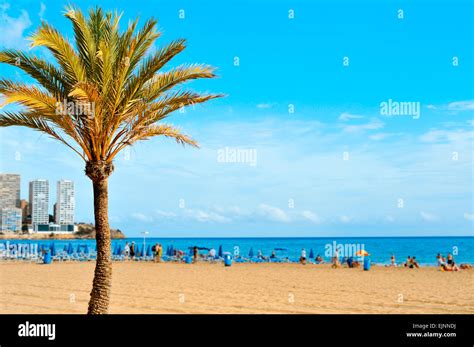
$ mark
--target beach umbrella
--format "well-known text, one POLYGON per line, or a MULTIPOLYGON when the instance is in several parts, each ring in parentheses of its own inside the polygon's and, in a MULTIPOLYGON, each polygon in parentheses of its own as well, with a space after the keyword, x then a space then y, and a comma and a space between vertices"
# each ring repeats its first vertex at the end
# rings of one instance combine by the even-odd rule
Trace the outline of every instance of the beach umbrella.
POLYGON ((221 244, 219 247, 218 253, 218 257, 221 258, 223 257, 223 249, 221 244))
POLYGON ((66 254, 68 250, 68 246, 66 244, 63 249, 63 250, 66 254))
POLYGON ((364 250, 360 250, 356 252, 355 255, 358 256, 367 256, 370 254, 366 251, 364 250))
POLYGON ((251 258, 254 257, 254 252, 252 247, 249 252, 249 255, 247 255, 251 258))
POLYGON ((89 249, 87 244, 85 244, 84 248, 84 252, 85 254, 89 254, 89 249))
POLYGON ((197 248, 199 250, 204 250, 208 251, 211 249, 207 247, 194 246, 190 246, 190 247, 187 248, 190 249, 192 251, 195 249, 193 248, 197 248))
POLYGON ((50 247, 51 251, 51 256, 55 256, 56 254, 55 244, 56 243, 52 242, 50 247))
POLYGON ((74 253, 73 247, 72 243, 69 243, 68 248, 67 254, 68 253, 70 255, 74 253))
POLYGON ((152 256, 152 254, 151 245, 148 245, 147 250, 146 256, 147 255, 148 256, 152 256))
POLYGON ((310 249, 310 251, 309 258, 311 259, 315 258, 314 257, 313 249, 310 249))
POLYGON ((170 256, 173 256, 174 254, 174 248, 172 244, 170 247, 170 256))
POLYGON ((120 243, 118 246, 118 255, 121 255, 123 250, 122 251, 122 246, 120 243))
POLYGON ((81 251, 81 245, 78 245, 76 251, 76 253, 80 253, 81 251))

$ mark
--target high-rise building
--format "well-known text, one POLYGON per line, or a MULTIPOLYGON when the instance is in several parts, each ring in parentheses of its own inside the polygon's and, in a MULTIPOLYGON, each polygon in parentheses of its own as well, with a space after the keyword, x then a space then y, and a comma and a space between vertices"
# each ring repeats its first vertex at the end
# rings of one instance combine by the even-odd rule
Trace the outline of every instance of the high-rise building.
POLYGON ((56 224, 63 225, 70 225, 74 224, 75 201, 74 188, 74 182, 69 180, 61 180, 57 182, 57 201, 55 205, 55 220, 56 224))
POLYGON ((20 175, 16 174, 0 174, 0 209, 5 207, 8 208, 20 208, 20 175))
POLYGON ((44 179, 37 179, 30 182, 29 187, 29 200, 31 216, 33 226, 34 230, 37 230, 37 226, 41 224, 49 224, 49 215, 48 211, 49 203, 49 185, 48 180, 44 179))
POLYGON ((22 216, 21 209, 14 207, 5 207, 0 209, 0 230, 3 232, 7 231, 14 232, 21 232, 21 228, 22 226, 21 222, 22 216))

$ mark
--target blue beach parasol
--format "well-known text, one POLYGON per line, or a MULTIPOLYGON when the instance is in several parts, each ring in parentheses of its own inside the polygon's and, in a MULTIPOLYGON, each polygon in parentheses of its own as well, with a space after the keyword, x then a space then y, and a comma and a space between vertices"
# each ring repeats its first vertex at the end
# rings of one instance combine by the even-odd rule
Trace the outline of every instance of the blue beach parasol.
POLYGON ((84 248, 84 252, 85 254, 89 254, 89 249, 87 244, 85 244, 84 248))
POLYGON ((71 255, 75 252, 74 251, 72 243, 69 243, 67 252, 70 256, 71 255))
POLYGON ((55 244, 56 243, 52 242, 50 247, 51 251, 51 256, 55 256, 56 254, 55 244))
POLYGON ((254 252, 252 247, 249 252, 249 255, 247 255, 251 258, 254 257, 254 252))
POLYGON ((221 258, 223 257, 223 248, 221 244, 219 247, 218 253, 218 257, 221 258))
POLYGON ((310 249, 310 251, 309 258, 311 259, 315 258, 314 257, 313 249, 310 249))

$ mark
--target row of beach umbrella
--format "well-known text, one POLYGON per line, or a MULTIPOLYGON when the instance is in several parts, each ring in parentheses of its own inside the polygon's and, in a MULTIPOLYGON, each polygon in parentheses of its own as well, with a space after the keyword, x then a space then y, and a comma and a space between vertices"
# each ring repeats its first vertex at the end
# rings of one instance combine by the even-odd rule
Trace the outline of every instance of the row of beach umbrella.
MULTIPOLYGON (((69 255, 82 253, 85 254, 90 254, 89 246, 86 244, 78 244, 75 251, 72 243, 69 243, 63 247, 63 252, 69 255)), ((135 244, 135 253, 137 256, 141 256, 145 253, 145 256, 152 256, 153 254, 151 245, 145 248, 145 246, 140 247, 139 245, 135 244), (144 248, 146 250, 144 253, 144 248)), ((53 241, 49 246, 42 243, 39 247, 40 252, 43 252, 49 250, 52 256, 56 256, 57 254, 56 246, 53 241)), ((122 255, 124 248, 121 243, 116 243, 112 253, 114 255, 122 255)), ((167 256, 174 256, 175 249, 173 245, 168 245, 165 254, 167 256)), ((222 245, 220 245, 218 251, 217 257, 222 258, 224 253, 222 245)), ((255 257, 255 253, 253 247, 251 247, 248 254, 248 257, 251 258, 255 257)), ((314 259, 315 257, 313 249, 310 249, 309 256, 310 259, 314 259)), ((189 254, 192 255, 195 246, 191 246, 189 249, 189 254)), ((286 248, 275 248, 274 251, 286 251, 286 248)), ((199 250, 209 250, 209 248, 203 247, 198 247, 199 250)), ((95 249, 97 252, 97 245, 95 249)))

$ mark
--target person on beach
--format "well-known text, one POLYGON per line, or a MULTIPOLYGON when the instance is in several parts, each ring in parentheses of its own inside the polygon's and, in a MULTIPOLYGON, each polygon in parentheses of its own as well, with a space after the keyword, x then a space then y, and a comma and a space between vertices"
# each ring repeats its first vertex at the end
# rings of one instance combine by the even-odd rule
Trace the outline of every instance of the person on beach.
POLYGON ((276 254, 275 250, 273 250, 270 257, 271 259, 275 259, 276 258, 276 254))
POLYGON ((303 247, 301 251, 300 262, 301 264, 306 265, 306 251, 303 247))
POLYGON ((315 259, 315 260, 317 264, 321 264, 325 262, 324 261, 322 257, 318 254, 315 259))
POLYGON ((445 258, 444 258, 439 252, 436 257, 437 261, 437 264, 441 271, 451 271, 451 268, 447 266, 445 258))
POLYGON ((216 258, 216 250, 213 248, 212 247, 209 251, 209 257, 212 261, 213 260, 216 258))
POLYGON ((408 256, 406 261, 403 265, 405 266, 403 267, 410 267, 412 261, 410 256, 408 256))
POLYGON ((199 254, 197 246, 194 246, 193 251, 193 261, 194 263, 197 262, 197 261, 199 254))
POLYGON ((396 267, 396 262, 395 257, 392 253, 391 260, 391 266, 396 267))
POLYGON ((339 259, 338 255, 338 251, 336 250, 335 249, 334 256, 332 259, 332 266, 333 268, 337 268, 340 267, 339 259))
POLYGON ((410 268, 419 268, 419 265, 417 261, 416 262, 416 258, 414 255, 411 260, 411 264, 410 268))
POLYGON ((130 246, 128 242, 126 242, 126 244, 124 248, 124 255, 126 260, 129 260, 130 252, 130 246))
POLYGON ((155 248, 155 262, 161 262, 162 251, 162 247, 160 243, 159 245, 158 243, 154 246, 155 248))
POLYGON ((447 264, 452 270, 453 271, 458 271, 459 269, 459 268, 456 264, 453 257, 450 253, 448 253, 447 260, 447 264))
POLYGON ((133 241, 130 247, 130 259, 133 260, 134 260, 135 256, 135 242, 133 241))
POLYGON ((440 267, 444 267, 446 264, 445 260, 439 252, 436 257, 437 261, 437 265, 440 267))

